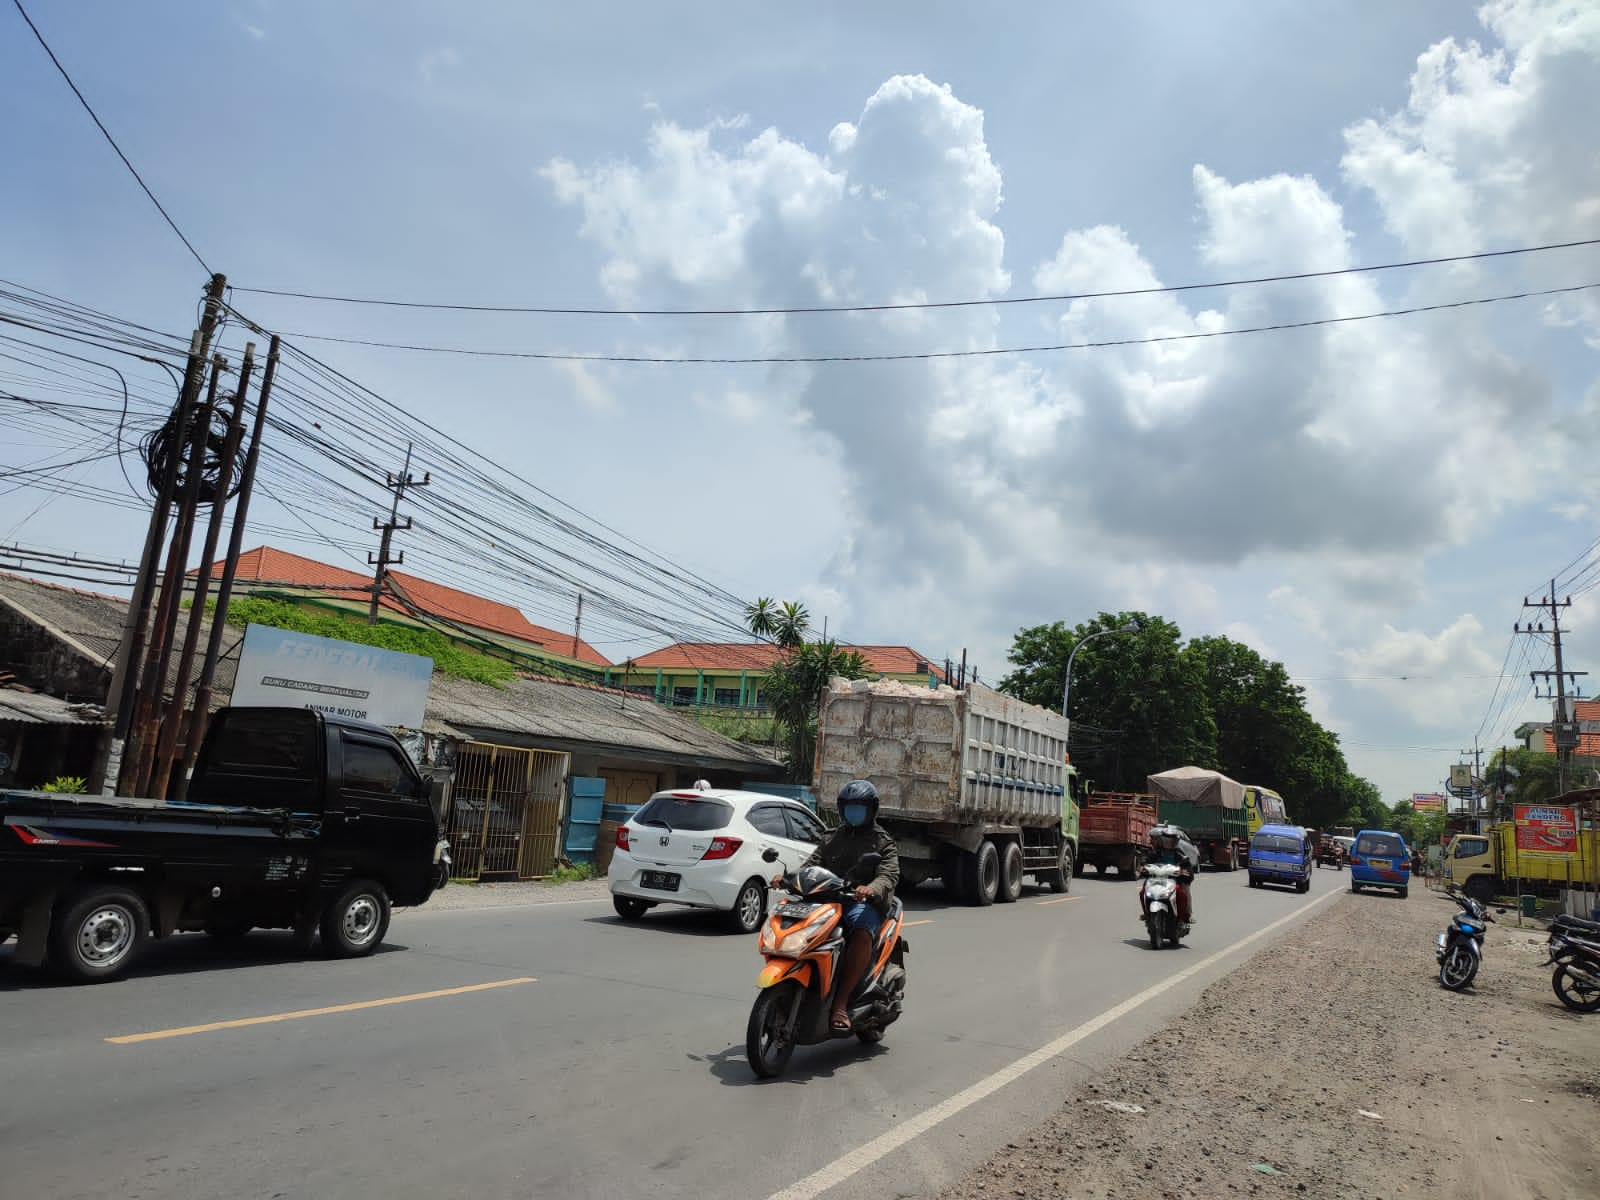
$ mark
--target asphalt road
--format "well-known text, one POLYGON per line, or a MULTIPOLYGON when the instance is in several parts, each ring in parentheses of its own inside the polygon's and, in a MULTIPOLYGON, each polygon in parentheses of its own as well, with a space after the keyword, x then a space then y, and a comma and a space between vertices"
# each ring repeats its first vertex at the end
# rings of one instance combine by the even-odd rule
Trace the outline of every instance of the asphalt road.
POLYGON ((396 913, 386 949, 364 961, 297 959, 286 935, 257 934, 231 952, 191 934, 154 946, 136 975, 99 987, 61 987, 0 957, 0 1173, 6 1196, 124 1198, 545 1197, 916 1196, 936 1190, 1042 1119, 1064 1093, 1184 1008, 1204 985, 1292 927, 1311 905, 1348 883, 1348 872, 1317 871, 1311 895, 1246 888, 1244 874, 1205 874, 1195 894, 1199 924, 1181 950, 1149 950, 1131 884, 1087 876, 1064 898, 1030 890, 1015 907, 949 907, 936 884, 909 900, 907 1013, 878 1048, 847 1041, 797 1050, 786 1078, 758 1084, 744 1060, 743 1037, 760 961, 751 938, 726 935, 702 915, 657 909, 638 925, 620 924, 604 899, 506 909, 396 913))

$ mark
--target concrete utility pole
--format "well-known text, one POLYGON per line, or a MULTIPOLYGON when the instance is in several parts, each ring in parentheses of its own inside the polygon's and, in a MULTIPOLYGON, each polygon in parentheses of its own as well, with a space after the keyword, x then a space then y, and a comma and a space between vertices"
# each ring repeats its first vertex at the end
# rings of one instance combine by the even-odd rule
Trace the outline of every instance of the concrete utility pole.
POLYGON ((1463 749, 1458 752, 1460 757, 1464 759, 1470 754, 1474 762, 1472 809, 1475 816, 1478 812, 1481 798, 1480 791, 1482 775, 1481 764, 1481 752, 1476 734, 1472 750, 1463 749))
MULTIPOLYGON (((1579 727, 1567 707, 1566 681, 1588 673, 1581 671, 1568 671, 1564 669, 1559 615, 1561 610, 1571 606, 1571 598, 1558 602, 1555 582, 1552 578, 1549 599, 1531 603, 1525 598, 1523 606, 1550 610, 1555 669, 1530 672, 1530 679, 1555 677, 1555 693, 1540 693, 1541 697, 1556 700, 1555 715, 1552 725, 1552 739, 1557 757, 1558 795, 1567 792, 1571 757, 1579 742, 1579 727)), ((1518 632, 1545 632, 1542 620, 1536 629, 1531 625, 1525 630, 1516 626, 1518 632)))
POLYGON ((397 530, 411 530, 413 522, 409 516, 401 523, 397 516, 400 503, 407 488, 426 487, 431 481, 431 474, 426 472, 420 481, 408 474, 414 445, 409 442, 401 474, 397 476, 390 474, 386 475, 387 485, 394 495, 388 522, 374 518, 373 529, 381 531, 380 549, 375 557, 369 552, 369 563, 376 566, 369 610, 369 624, 376 624, 386 572, 391 563, 398 565, 404 562, 403 551, 391 559, 390 550, 392 534, 397 530))

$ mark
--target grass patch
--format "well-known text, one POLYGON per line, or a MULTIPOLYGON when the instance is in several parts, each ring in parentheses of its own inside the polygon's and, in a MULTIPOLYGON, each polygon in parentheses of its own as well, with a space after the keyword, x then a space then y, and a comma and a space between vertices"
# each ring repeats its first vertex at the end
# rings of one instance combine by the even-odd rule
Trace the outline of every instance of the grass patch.
POLYGON ((594 864, 584 863, 577 864, 558 864, 549 878, 550 882, 556 884, 562 884, 592 880, 597 876, 594 864))

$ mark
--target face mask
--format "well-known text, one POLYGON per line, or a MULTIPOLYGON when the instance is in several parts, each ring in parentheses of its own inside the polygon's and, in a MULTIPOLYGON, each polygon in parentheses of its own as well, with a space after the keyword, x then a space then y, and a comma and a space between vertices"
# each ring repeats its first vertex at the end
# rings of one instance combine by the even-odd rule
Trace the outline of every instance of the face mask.
POLYGON ((841 814, 843 821, 850 826, 859 827, 867 824, 868 816, 867 806, 863 804, 847 804, 842 807, 841 814))

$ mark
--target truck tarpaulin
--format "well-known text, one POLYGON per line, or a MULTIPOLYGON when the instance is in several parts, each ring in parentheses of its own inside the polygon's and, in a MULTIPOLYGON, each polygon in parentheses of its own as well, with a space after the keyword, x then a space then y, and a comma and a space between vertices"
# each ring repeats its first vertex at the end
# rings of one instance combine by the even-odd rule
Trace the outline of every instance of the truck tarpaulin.
POLYGON ((1208 808, 1243 809, 1245 786, 1217 772, 1192 766, 1185 766, 1147 777, 1147 791, 1160 800, 1177 801, 1208 808))
POLYGON ((1514 805, 1514 816, 1517 853, 1567 855, 1577 852, 1577 822, 1575 809, 1569 806, 1514 805))

